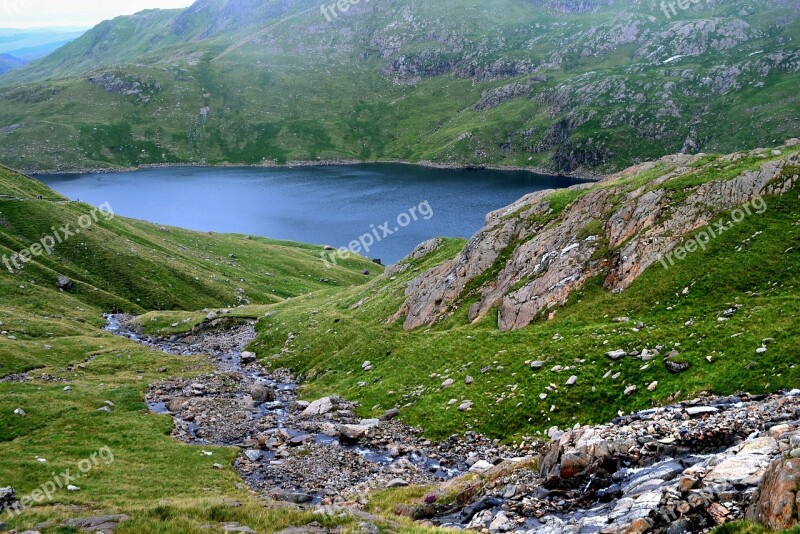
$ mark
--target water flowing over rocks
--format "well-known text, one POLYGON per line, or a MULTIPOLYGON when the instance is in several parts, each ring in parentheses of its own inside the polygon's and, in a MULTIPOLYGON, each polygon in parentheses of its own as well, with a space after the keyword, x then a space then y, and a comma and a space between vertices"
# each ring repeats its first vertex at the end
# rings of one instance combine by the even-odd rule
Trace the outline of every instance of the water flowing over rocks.
MULTIPOLYGON (((525 327, 538 317, 548 317, 588 280, 599 275, 605 276, 604 287, 610 291, 623 291, 646 270, 674 250, 685 236, 712 223, 724 212, 736 208, 761 195, 786 193, 800 178, 794 173, 784 174, 784 168, 798 165, 800 158, 796 154, 764 162, 758 169, 744 172, 731 180, 712 181, 684 190, 685 199, 676 203, 668 186, 671 180, 685 176, 703 156, 677 155, 634 167, 608 178, 605 182, 621 181, 607 187, 594 187, 589 184, 572 187, 576 199, 560 213, 554 213, 547 198, 554 191, 542 191, 524 197, 508 207, 488 214, 484 226, 455 258, 431 269, 410 282, 406 291, 406 301, 390 321, 405 317, 404 326, 408 330, 433 323, 450 313, 471 296, 477 294, 480 298, 469 310, 469 320, 478 321, 499 307, 498 326, 502 331, 525 327), (658 176, 639 187, 630 188, 625 180, 655 169, 662 169, 658 176), (482 285, 466 294, 471 282, 491 274, 482 285), (598 214, 608 214, 599 220, 598 214), (603 250, 613 251, 598 255, 603 250)), ((765 154, 759 150, 723 158, 727 164, 743 157, 758 157, 765 154)))

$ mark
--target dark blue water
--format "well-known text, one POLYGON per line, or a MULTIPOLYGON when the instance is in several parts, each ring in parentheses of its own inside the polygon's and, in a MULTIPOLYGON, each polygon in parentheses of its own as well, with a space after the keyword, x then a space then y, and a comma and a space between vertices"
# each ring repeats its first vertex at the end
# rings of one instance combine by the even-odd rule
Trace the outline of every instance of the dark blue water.
POLYGON ((469 237, 481 228, 488 212, 506 206, 526 194, 543 189, 568 187, 579 180, 547 176, 521 171, 471 170, 445 170, 398 164, 362 164, 364 165, 287 168, 220 168, 178 167, 140 170, 133 172, 102 174, 42 175, 38 179, 67 197, 98 205, 108 202, 116 214, 194 230, 238 233, 342 247, 375 228, 380 238, 364 255, 391 263, 402 258, 421 242, 436 236, 469 237), (387 237, 381 226, 392 232, 387 237))

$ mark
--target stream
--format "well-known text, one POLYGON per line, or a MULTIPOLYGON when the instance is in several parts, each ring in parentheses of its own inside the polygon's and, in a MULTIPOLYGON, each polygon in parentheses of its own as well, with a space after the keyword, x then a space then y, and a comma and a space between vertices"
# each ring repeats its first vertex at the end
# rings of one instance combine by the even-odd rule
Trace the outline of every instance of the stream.
POLYGON ((356 405, 333 396, 333 410, 312 416, 303 415, 309 403, 297 399, 298 380, 286 370, 267 371, 255 361, 243 358, 244 348, 256 336, 253 324, 238 325, 232 328, 210 329, 167 340, 144 336, 126 326, 129 316, 107 314, 107 331, 169 354, 183 356, 208 354, 216 372, 189 380, 168 380, 151 386, 147 393, 147 406, 154 413, 172 415, 175 424, 173 435, 179 440, 196 445, 238 446, 244 451, 234 465, 251 488, 271 493, 273 497, 298 503, 327 504, 345 499, 344 492, 353 491, 357 494, 371 490, 415 484, 436 484, 468 471, 468 455, 482 452, 481 457, 499 460, 500 452, 492 442, 476 436, 473 442, 434 444, 423 438, 419 429, 413 429, 389 418, 365 420, 355 417, 356 405))

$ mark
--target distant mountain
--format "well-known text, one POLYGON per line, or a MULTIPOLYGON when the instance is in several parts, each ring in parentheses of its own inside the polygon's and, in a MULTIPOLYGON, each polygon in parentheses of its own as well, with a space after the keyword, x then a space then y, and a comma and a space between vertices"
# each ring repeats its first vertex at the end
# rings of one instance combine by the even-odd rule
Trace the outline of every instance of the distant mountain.
POLYGON ((86 30, 73 29, 39 28, 21 30, 17 29, 0 29, 0 53, 6 53, 30 61, 43 57, 83 34, 86 30))
POLYGON ((200 0, 184 10, 154 10, 106 21, 52 54, 0 79, 0 128, 18 124, 11 133, 0 134, 0 162, 26 169, 129 167, 147 163, 191 162, 260 164, 296 160, 373 159, 428 160, 443 164, 531 166, 562 172, 606 172, 674 152, 728 151, 769 145, 800 133, 800 6, 794 0, 767 0, 757 5, 745 0, 694 2, 685 9, 655 0, 388 0, 347 4, 347 11, 311 0, 200 0))
POLYGON ((21 68, 29 62, 12 55, 6 54, 0 54, 0 75, 4 74, 13 70, 21 68))

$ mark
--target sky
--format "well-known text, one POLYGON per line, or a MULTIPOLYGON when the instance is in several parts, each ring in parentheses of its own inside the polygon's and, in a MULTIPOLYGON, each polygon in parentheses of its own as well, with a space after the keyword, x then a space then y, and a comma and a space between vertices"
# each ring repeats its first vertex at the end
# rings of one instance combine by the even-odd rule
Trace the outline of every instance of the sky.
POLYGON ((35 27, 90 28, 102 21, 122 15, 129 15, 145 9, 156 8, 166 9, 186 7, 192 4, 194 0, 0 0, 0 28, 31 28, 35 27))

